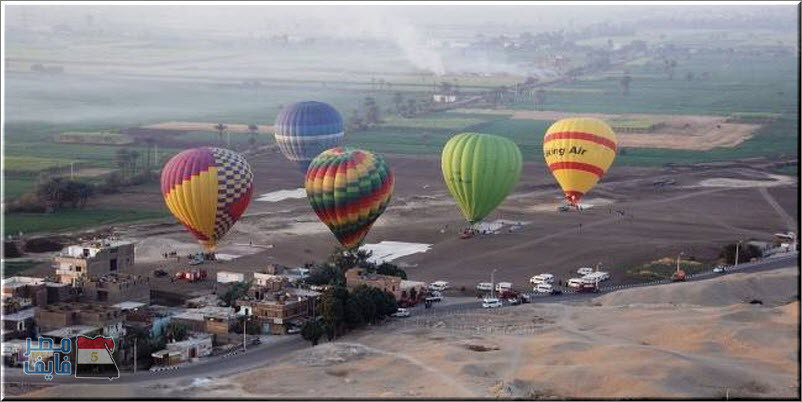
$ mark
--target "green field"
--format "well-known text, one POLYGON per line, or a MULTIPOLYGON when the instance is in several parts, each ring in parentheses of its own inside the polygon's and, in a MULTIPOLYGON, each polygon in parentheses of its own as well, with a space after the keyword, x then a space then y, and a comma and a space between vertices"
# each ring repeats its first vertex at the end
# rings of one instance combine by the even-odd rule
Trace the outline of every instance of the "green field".
POLYGON ((35 184, 35 180, 31 179, 13 179, 6 177, 4 181, 4 194, 6 199, 17 197, 34 188, 35 184))
POLYGON ((169 216, 166 212, 123 209, 86 209, 82 210, 65 210, 60 212, 49 214, 18 213, 5 215, 4 227, 7 233, 15 233, 22 231, 26 234, 44 232, 53 232, 65 230, 74 230, 107 224, 124 223, 156 219, 168 218, 169 216))
MULTIPOLYGON (((698 54, 689 59, 679 59, 673 80, 669 80, 667 75, 656 62, 640 66, 627 67, 632 78, 629 95, 622 95, 619 82, 623 74, 621 70, 610 72, 599 78, 560 85, 553 90, 547 90, 544 109, 588 113, 644 113, 663 114, 728 115, 735 113, 756 113, 795 114, 798 106, 798 96, 796 91, 797 61, 793 56, 765 57, 745 55, 739 56, 728 66, 723 56, 698 54), (691 82, 684 77, 688 71, 695 75, 691 82), (709 79, 701 79, 702 72, 708 72, 709 79)), ((533 104, 518 104, 517 109, 533 109, 533 104)))
POLYGON ((62 143, 92 144, 111 145, 125 145, 133 143, 133 138, 117 132, 105 131, 97 131, 95 132, 66 132, 56 135, 55 140, 62 143))
POLYGON ((27 156, 23 157, 19 156, 6 156, 4 159, 4 168, 7 170, 14 171, 29 172, 38 171, 50 168, 68 166, 74 160, 64 159, 55 159, 27 156))
POLYGON ((21 272, 31 268, 37 265, 41 264, 41 262, 31 261, 4 261, 2 269, 3 269, 3 278, 6 278, 17 275, 21 272))

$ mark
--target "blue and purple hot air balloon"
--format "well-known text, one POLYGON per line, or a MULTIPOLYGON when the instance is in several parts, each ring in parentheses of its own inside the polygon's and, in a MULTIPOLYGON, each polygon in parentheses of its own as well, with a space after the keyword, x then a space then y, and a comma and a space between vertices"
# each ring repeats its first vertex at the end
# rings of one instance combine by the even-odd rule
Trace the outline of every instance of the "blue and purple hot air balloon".
POLYGON ((341 145, 344 137, 344 128, 342 116, 330 104, 314 101, 304 101, 291 104, 283 109, 276 118, 274 125, 274 133, 276 142, 284 156, 297 164, 302 172, 306 172, 311 161, 318 155, 324 151, 341 145))

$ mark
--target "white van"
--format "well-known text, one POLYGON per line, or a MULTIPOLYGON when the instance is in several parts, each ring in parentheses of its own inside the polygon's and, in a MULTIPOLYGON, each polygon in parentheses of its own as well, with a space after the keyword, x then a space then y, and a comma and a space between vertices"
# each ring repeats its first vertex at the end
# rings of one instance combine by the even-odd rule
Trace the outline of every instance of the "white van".
POLYGON ((567 285, 569 287, 574 288, 578 288, 586 281, 582 278, 572 278, 568 280, 567 285))
POLYGON ((498 282, 496 285, 495 289, 497 292, 501 292, 505 290, 511 290, 513 284, 510 282, 498 282))
POLYGON ((578 274, 581 276, 587 275, 593 272, 594 270, 593 268, 587 267, 582 267, 577 270, 577 274, 578 274))
POLYGON ((551 293, 553 290, 553 286, 550 284, 545 283, 541 283, 539 284, 533 288, 533 291, 540 293, 551 293))
POLYGON ((531 283, 536 285, 540 283, 553 283, 554 281, 554 276, 551 274, 547 273, 543 273, 543 274, 536 275, 529 279, 531 283))
POLYGON ((492 284, 488 282, 481 282, 477 284, 476 289, 480 291, 491 291, 493 288, 492 284))
POLYGON ((499 299, 495 298, 487 298, 483 300, 482 305, 483 308, 497 308, 502 307, 502 303, 499 299))
POLYGON ((583 280, 584 279, 591 281, 596 282, 604 281, 610 279, 610 275, 606 272, 598 271, 599 272, 594 272, 590 274, 583 276, 583 280))

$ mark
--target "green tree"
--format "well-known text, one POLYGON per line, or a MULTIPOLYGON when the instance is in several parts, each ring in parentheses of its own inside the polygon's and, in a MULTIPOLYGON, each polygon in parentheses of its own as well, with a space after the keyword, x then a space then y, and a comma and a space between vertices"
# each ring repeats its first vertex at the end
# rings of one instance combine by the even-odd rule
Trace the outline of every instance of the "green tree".
POLYGON ((171 322, 168 326, 165 334, 165 338, 172 342, 179 342, 185 340, 189 337, 189 328, 184 324, 175 322, 171 322))
POLYGON ((247 282, 237 282, 226 291, 220 298, 227 306, 234 306, 237 300, 244 296, 250 288, 252 284, 252 280, 247 282))
POLYGON ((308 341, 313 345, 311 346, 316 346, 319 342, 319 341, 325 333, 325 329, 323 325, 320 321, 316 320, 308 320, 302 325, 301 330, 301 335, 303 339, 308 341))
POLYGON ((328 262, 338 268, 343 273, 348 270, 355 267, 374 269, 374 265, 367 260, 372 256, 372 252, 363 250, 351 251, 338 247, 328 256, 328 262))
POLYGON ((365 115, 365 122, 369 125, 374 124, 378 124, 380 121, 380 114, 378 105, 373 97, 366 97, 364 101, 365 115))
POLYGON ((311 268, 309 275, 306 279, 306 283, 313 285, 336 285, 345 286, 345 280, 344 273, 336 266, 332 264, 321 264, 311 268))
POLYGON ((344 333, 345 323, 346 305, 348 297, 348 292, 346 288, 342 286, 336 286, 330 288, 323 292, 320 298, 320 303, 319 307, 322 321, 325 325, 327 338, 331 340, 339 336, 344 333))
POLYGON ((406 272, 394 264, 389 263, 383 262, 375 267, 375 273, 383 275, 387 275, 399 277, 403 279, 408 279, 406 272))
POLYGON ((736 247, 738 250, 738 259, 739 263, 747 262, 754 258, 758 258, 762 257, 762 251, 757 246, 749 244, 742 244, 738 246, 734 243, 725 246, 721 251, 719 255, 719 258, 724 260, 726 264, 731 265, 735 263, 736 247))

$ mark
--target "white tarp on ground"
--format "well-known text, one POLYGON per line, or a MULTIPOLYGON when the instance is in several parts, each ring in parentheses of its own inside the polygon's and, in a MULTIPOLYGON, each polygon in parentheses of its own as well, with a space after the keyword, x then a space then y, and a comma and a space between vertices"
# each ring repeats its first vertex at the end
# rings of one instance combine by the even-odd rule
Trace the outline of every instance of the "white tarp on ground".
POLYGON ((240 255, 229 254, 221 253, 215 253, 215 257, 217 260, 224 261, 230 261, 236 259, 240 257, 240 255))
POLYGON ((372 255, 369 261, 373 263, 379 264, 383 262, 390 262, 394 260, 405 256, 428 251, 431 246, 431 244, 388 241, 383 241, 377 244, 365 244, 359 249, 366 251, 372 251, 372 255))
POLYGON ((272 202, 276 202, 281 201, 287 199, 297 199, 306 198, 306 190, 303 188, 298 188, 294 190, 281 190, 263 194, 258 197, 256 201, 272 202))
POLYGON ((490 222, 482 222, 478 224, 474 225, 474 229, 481 233, 492 233, 501 229, 505 226, 515 227, 529 224, 529 221, 513 221, 507 220, 500 219, 490 222))

